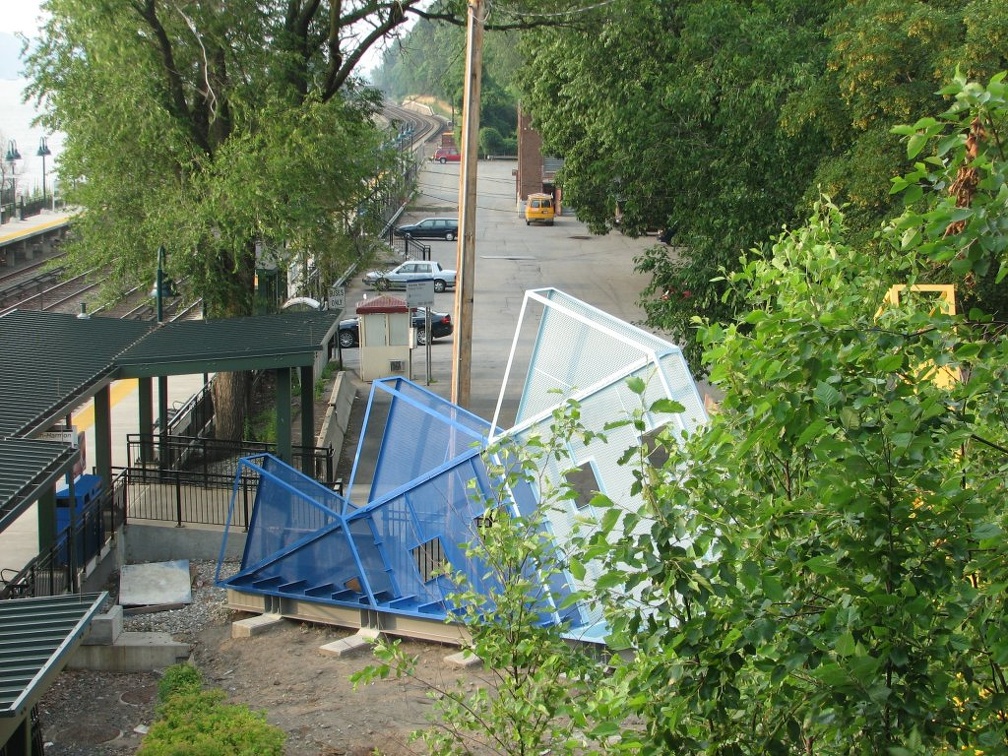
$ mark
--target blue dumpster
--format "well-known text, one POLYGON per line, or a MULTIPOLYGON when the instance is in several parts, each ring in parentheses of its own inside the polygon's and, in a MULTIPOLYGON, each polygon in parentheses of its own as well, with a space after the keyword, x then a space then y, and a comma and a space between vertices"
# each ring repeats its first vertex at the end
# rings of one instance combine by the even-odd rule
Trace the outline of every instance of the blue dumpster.
MULTIPOLYGON (((85 519, 85 513, 92 501, 98 498, 101 492, 101 477, 96 475, 83 474, 74 479, 74 495, 75 503, 73 514, 79 528, 75 542, 75 557, 79 564, 85 563, 100 550, 103 539, 103 519, 100 511, 96 509, 89 511, 85 519)), ((67 550, 68 529, 71 525, 71 505, 68 487, 56 490, 56 529, 58 537, 58 562, 65 565, 68 559, 67 550)))

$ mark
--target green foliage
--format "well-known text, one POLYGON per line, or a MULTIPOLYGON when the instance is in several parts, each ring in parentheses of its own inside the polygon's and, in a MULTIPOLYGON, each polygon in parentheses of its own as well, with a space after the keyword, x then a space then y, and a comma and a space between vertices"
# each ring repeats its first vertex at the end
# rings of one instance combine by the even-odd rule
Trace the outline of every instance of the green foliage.
MULTIPOLYGON (((460 683, 448 687, 441 681, 426 681, 439 718, 433 726, 416 734, 433 754, 495 753, 499 754, 586 753, 599 748, 616 727, 596 725, 585 716, 595 707, 589 704, 605 673, 584 650, 569 645, 562 635, 568 624, 558 599, 548 587, 566 565, 545 528, 545 511, 571 494, 567 489, 549 490, 543 478, 544 460, 566 460, 566 438, 585 432, 578 427, 576 405, 570 404, 556 411, 548 439, 532 439, 520 449, 506 443, 487 450, 489 478, 496 482, 495 495, 481 502, 485 512, 464 551, 478 575, 475 584, 458 571, 444 573, 454 586, 448 596, 452 619, 467 633, 461 649, 482 661, 485 671, 482 683, 474 688, 460 683), (533 483, 542 494, 539 508, 525 515, 516 511, 507 491, 519 483, 533 483)), ((383 676, 415 674, 415 660, 404 655, 398 641, 381 640, 374 650, 380 663, 354 676, 355 686, 383 676)))
POLYGON ((377 97, 355 86, 341 55, 334 57, 318 24, 306 16, 304 28, 287 28, 284 3, 269 11, 256 2, 235 2, 225 9, 192 6, 183 13, 159 1, 140 6, 121 0, 97 4, 75 0, 52 0, 44 42, 27 59, 31 94, 43 101, 45 126, 67 134, 58 169, 70 201, 83 209, 75 222, 74 265, 85 270, 97 266, 108 271, 107 288, 122 290, 140 282, 150 286, 157 246, 166 245, 166 273, 186 284, 186 291, 203 298, 211 317, 250 314, 257 242, 273 248, 281 266, 311 251, 322 265, 348 261, 355 250, 344 232, 345 223, 367 192, 366 181, 392 159, 377 150, 381 137, 371 121, 377 97))
POLYGON ((203 678, 198 668, 189 664, 176 664, 165 669, 163 676, 158 682, 158 699, 162 704, 167 702, 170 697, 174 695, 195 693, 201 690, 203 686, 203 678))
POLYGON ((706 432, 667 447, 671 460, 659 471, 641 467, 638 480, 655 524, 643 537, 630 532, 616 502, 589 549, 605 554, 614 581, 628 582, 642 603, 611 605, 612 642, 628 651, 611 678, 615 704, 642 717, 645 732, 627 732, 623 740, 651 753, 797 754, 1001 752, 1008 748, 1005 619, 1004 473, 1008 466, 1008 433, 1002 387, 1008 374, 1008 344, 977 310, 968 318, 943 312, 927 295, 904 291, 899 305, 882 305, 893 282, 914 283, 938 261, 947 261, 957 283, 969 283, 971 271, 1004 263, 1004 154, 990 135, 969 158, 965 141, 977 117, 993 133, 1008 115, 1000 75, 985 87, 959 79, 945 91, 958 102, 944 115, 900 130, 918 167, 895 183, 915 206, 881 231, 874 247, 851 246, 841 210, 824 200, 804 227, 780 235, 769 252, 743 257, 725 283, 746 306, 737 325, 708 324, 701 330, 712 381, 725 395, 706 432), (977 180, 968 204, 946 193, 964 169, 977 180), (935 381, 936 367, 962 374, 959 382, 935 381), (606 553, 606 537, 619 538, 617 549, 606 553))
MULTIPOLYGON (((542 134, 545 150, 566 160, 559 178, 566 200, 595 233, 614 229, 617 203, 622 213, 618 230, 631 236, 671 225, 677 229, 676 249, 655 248, 636 261, 638 271, 650 279, 640 298, 649 326, 667 332, 684 347, 691 365, 698 370, 701 347, 692 320, 696 317, 732 324, 743 306, 721 272, 735 272, 741 253, 802 222, 823 193, 844 205, 849 243, 868 246, 880 221, 902 212, 904 197, 887 192, 889 179, 906 168, 905 157, 891 128, 934 111, 934 95, 959 66, 973 76, 989 76, 1003 66, 1008 10, 1004 3, 776 0, 758 4, 733 0, 640 3, 618 0, 559 24, 523 35, 522 106, 542 134), (664 293, 690 291, 689 299, 664 293)), ((983 305, 996 314, 1002 306, 988 280, 983 305)))
POLYGON ((208 756, 265 756, 282 754, 286 736, 280 729, 268 724, 264 714, 251 711, 246 707, 225 704, 225 693, 219 689, 203 690, 201 673, 192 665, 177 665, 168 668, 159 684, 158 718, 145 737, 138 751, 139 756, 180 756, 184 754, 204 754, 208 756))
MULTIPOLYGON (((445 18, 419 20, 408 32, 400 44, 386 49, 381 64, 372 74, 375 84, 393 100, 400 101, 422 94, 447 103, 454 114, 458 123, 464 101, 466 28, 463 24, 445 23, 445 18)), ((516 77, 523 60, 518 51, 518 33, 494 29, 491 23, 483 37, 480 112, 480 126, 496 130, 506 139, 516 139, 517 119, 516 77)), ((435 3, 431 10, 440 13, 450 3, 435 3)), ((484 150, 481 138, 481 154, 502 154, 500 149, 484 150)))
POLYGON ((507 141, 494 127, 482 127, 479 133, 479 153, 482 155, 499 155, 506 154, 508 149, 507 141))
POLYGON ((275 409, 271 407, 262 410, 253 416, 247 419, 244 430, 243 439, 251 442, 276 443, 276 428, 275 409))

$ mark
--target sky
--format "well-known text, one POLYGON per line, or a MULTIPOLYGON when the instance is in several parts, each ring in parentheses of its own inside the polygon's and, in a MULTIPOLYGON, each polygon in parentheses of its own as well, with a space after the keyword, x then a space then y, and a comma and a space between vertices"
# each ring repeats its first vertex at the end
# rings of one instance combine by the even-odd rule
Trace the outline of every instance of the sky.
POLYGON ((0 32, 15 33, 22 33, 28 36, 37 36, 39 24, 37 20, 41 13, 41 0, 3 0, 0 15, 0 32))

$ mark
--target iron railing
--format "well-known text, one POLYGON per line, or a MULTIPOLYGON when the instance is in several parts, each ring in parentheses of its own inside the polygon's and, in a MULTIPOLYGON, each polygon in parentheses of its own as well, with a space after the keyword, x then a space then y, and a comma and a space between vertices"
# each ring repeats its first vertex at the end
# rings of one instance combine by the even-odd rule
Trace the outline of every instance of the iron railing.
POLYGON ((69 526, 58 533, 53 543, 34 558, 20 571, 4 570, 0 575, 0 599, 59 595, 80 590, 80 578, 89 562, 101 553, 119 527, 125 523, 127 504, 126 472, 120 471, 114 478, 110 487, 102 489, 101 494, 80 507, 69 506, 73 510, 69 526))
MULTIPOLYGON (((127 434, 127 459, 134 461, 131 480, 136 479, 143 483, 154 482, 176 471, 186 473, 185 478, 193 485, 214 485, 215 480, 222 476, 234 481, 239 459, 264 453, 276 454, 277 448, 275 443, 218 440, 199 436, 181 436, 171 435, 164 437, 154 434, 127 434)), ((305 472, 326 485, 330 485, 334 482, 335 456, 333 448, 293 445, 291 465, 305 472)))
POLYGON ((128 469, 127 482, 131 492, 130 497, 129 521, 144 520, 171 523, 180 528, 188 524, 218 526, 232 525, 247 530, 258 485, 258 476, 245 467, 236 483, 236 475, 230 475, 174 470, 155 476, 140 468, 128 469), (237 494, 234 512, 230 511, 233 493, 237 494))

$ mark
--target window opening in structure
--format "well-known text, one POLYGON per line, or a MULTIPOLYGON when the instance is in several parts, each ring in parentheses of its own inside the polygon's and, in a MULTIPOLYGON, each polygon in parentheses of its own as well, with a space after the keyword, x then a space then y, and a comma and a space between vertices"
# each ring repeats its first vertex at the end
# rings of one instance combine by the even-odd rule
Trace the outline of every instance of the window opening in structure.
POLYGON ((592 462, 587 461, 580 466, 566 472, 565 477, 566 483, 575 494, 574 503, 579 510, 588 507, 592 499, 601 489, 592 462))
POLYGON ((668 461, 669 457, 669 453, 665 443, 661 442, 658 437, 666 427, 664 424, 650 430, 642 436, 641 442, 646 451, 648 463, 655 468, 662 469, 668 461))
POLYGON ((439 537, 436 537, 412 549, 412 554, 419 573, 423 582, 426 583, 441 575, 446 560, 442 544, 439 537))

